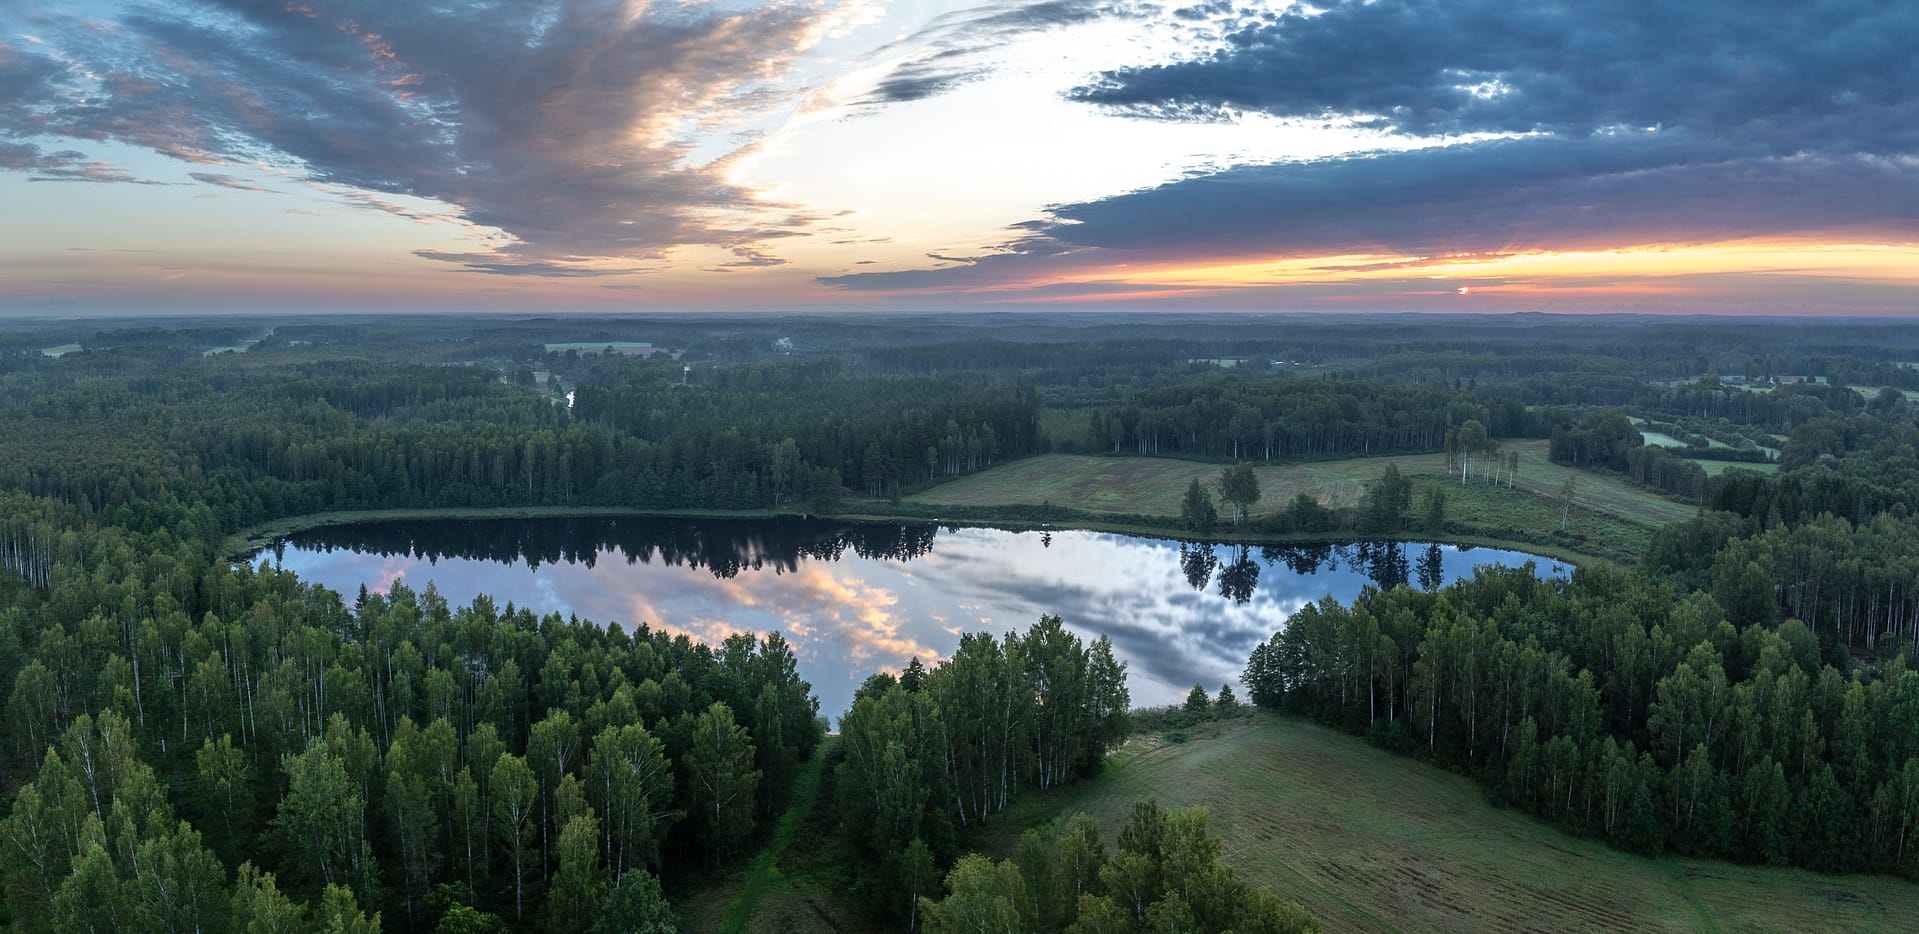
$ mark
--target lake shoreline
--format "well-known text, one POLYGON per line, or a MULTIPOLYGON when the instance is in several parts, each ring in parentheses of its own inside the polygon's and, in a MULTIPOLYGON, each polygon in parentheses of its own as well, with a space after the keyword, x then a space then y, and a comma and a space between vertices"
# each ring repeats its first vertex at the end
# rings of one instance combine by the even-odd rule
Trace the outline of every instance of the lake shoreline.
POLYGON ((1192 543, 1250 545, 1342 544, 1359 540, 1434 543, 1517 551, 1579 567, 1615 561, 1544 542, 1532 542, 1466 533, 1403 532, 1388 534, 1364 534, 1351 530, 1323 533, 1237 533, 1228 526, 1199 537, 1177 525, 1103 519, 1083 514, 1044 520, 1006 516, 981 515, 978 507, 943 510, 973 515, 933 515, 870 509, 868 503, 854 509, 824 515, 792 510, 649 509, 640 507, 578 506, 440 507, 330 511, 292 516, 250 526, 228 536, 220 546, 221 555, 231 562, 248 561, 278 540, 297 533, 327 527, 365 523, 431 520, 490 520, 588 518, 637 518, 750 519, 809 518, 866 523, 915 523, 1025 531, 1084 531, 1151 537, 1192 543))
POLYGON ((417 594, 430 583, 451 608, 483 597, 536 614, 656 630, 716 645, 736 632, 785 633, 825 709, 836 713, 851 705, 851 691, 877 667, 900 671, 913 658, 948 658, 967 631, 997 632, 1049 615, 1059 616, 1084 639, 1110 638, 1135 700, 1149 705, 1178 704, 1195 684, 1229 683, 1241 674, 1248 653, 1306 604, 1329 598, 1345 603, 1371 588, 1416 582, 1422 590, 1446 586, 1492 564, 1543 579, 1566 579, 1566 564, 1530 552, 1363 539, 1332 544, 1267 546, 1054 528, 1044 530, 942 526, 931 521, 861 522, 838 518, 673 518, 418 519, 338 525, 289 536, 256 557, 256 564, 278 568, 348 599, 359 590, 384 594, 403 583, 417 594))

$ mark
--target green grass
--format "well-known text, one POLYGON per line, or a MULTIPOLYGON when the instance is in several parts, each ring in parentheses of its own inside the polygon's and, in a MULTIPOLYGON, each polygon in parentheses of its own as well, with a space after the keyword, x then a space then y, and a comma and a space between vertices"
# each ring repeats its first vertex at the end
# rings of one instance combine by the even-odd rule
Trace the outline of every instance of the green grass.
POLYGON ((1716 476, 1729 469, 1738 468, 1769 474, 1778 473, 1779 465, 1775 462, 1740 462, 1700 459, 1695 459, 1694 462, 1704 469, 1709 476, 1716 476))
MULTIPOLYGON (((1050 454, 1019 460, 943 484, 909 498, 914 503, 973 506, 1050 503, 1089 511, 1177 516, 1181 497, 1194 477, 1209 485, 1217 481, 1222 464, 1161 458, 1050 454)), ((1443 453, 1430 453, 1282 464, 1253 463, 1263 494, 1259 509, 1276 509, 1302 491, 1333 508, 1355 505, 1368 482, 1375 480, 1389 463, 1396 464, 1402 475, 1456 478, 1447 471, 1443 453)), ((1696 510, 1611 475, 1554 464, 1547 459, 1545 441, 1527 440, 1507 445, 1521 454, 1515 488, 1556 499, 1567 476, 1575 478, 1578 502, 1633 522, 1654 526, 1689 518, 1696 510)))
POLYGON ((1442 483, 1447 495, 1448 527, 1454 533, 1444 536, 1449 540, 1478 536, 1496 544, 1518 545, 1533 551, 1565 550, 1579 556, 1599 557, 1630 564, 1644 554, 1656 527, 1589 506, 1585 500, 1583 487, 1576 493, 1573 508, 1566 512, 1558 500, 1527 490, 1496 488, 1480 483, 1461 485, 1455 480, 1424 476, 1415 478, 1415 505, 1423 499, 1425 488, 1442 483))
POLYGON ((1136 800, 1152 797, 1168 808, 1204 805, 1225 859, 1249 882, 1306 906, 1329 930, 1406 931, 1711 931, 1716 930, 1919 931, 1919 886, 1887 877, 1839 876, 1698 860, 1637 857, 1567 834, 1520 812, 1492 807, 1473 781, 1302 720, 1263 713, 1173 746, 1138 737, 1113 755, 1104 774, 1074 790, 1020 803, 984 846, 1005 856, 1020 828, 1080 810, 1099 820, 1110 842, 1136 800))
POLYGON ((780 858, 809 818, 820 788, 826 754, 833 740, 829 738, 814 754, 812 759, 797 777, 793 787, 793 800, 781 818, 770 840, 748 867, 744 883, 729 905, 719 930, 725 934, 745 934, 762 900, 771 892, 780 887, 783 881, 779 867, 780 858))
POLYGON ((1908 401, 1919 400, 1919 391, 1897 389, 1896 387, 1884 387, 1848 384, 1847 388, 1854 390, 1870 401, 1878 395, 1882 388, 1893 388, 1904 396, 1908 401))
POLYGON ((563 353, 569 350, 585 353, 599 352, 611 349, 617 351, 654 349, 650 342, 621 341, 587 341, 585 342, 565 342, 544 344, 545 351, 563 353))
MULTIPOLYGON (((1576 532, 1595 542, 1615 542, 1623 534, 1642 544, 1658 526, 1692 517, 1697 509, 1627 482, 1617 476, 1554 464, 1547 459, 1545 441, 1529 440, 1508 444, 1521 458, 1512 490, 1477 481, 1463 485, 1446 468, 1444 454, 1434 453, 1283 464, 1254 464, 1263 495, 1255 512, 1273 512, 1303 492, 1332 508, 1356 505, 1365 488, 1392 462, 1402 474, 1426 484, 1447 483, 1450 519, 1467 531, 1513 542, 1551 542, 1565 537, 1576 550, 1638 554, 1617 544, 1604 549, 1579 549, 1569 541, 1576 532), (1568 477, 1576 482, 1574 517, 1566 536, 1560 536, 1559 492, 1568 477)), ((1219 464, 1161 458, 1050 454, 1016 461, 943 484, 909 498, 911 503, 933 506, 973 507, 1052 504, 1096 514, 1177 517, 1181 498, 1193 478, 1212 486, 1222 470, 1219 464)))
POLYGON ((827 784, 825 773, 833 738, 829 737, 796 779, 793 798, 764 847, 744 869, 708 881, 674 897, 674 905, 683 931, 714 931, 732 934, 865 934, 881 930, 855 908, 847 894, 845 861, 854 858, 834 831, 830 812, 816 809, 816 802, 827 784))
MULTIPOLYGON (((1734 466, 1763 473, 1777 473, 1777 463, 1761 462, 1734 462, 1702 458, 1687 458, 1700 466, 1708 476, 1716 476, 1734 466)), ((1669 448, 1686 448, 1687 444, 1666 433, 1648 430, 1644 427, 1646 420, 1635 418, 1632 423, 1639 429, 1645 444, 1669 448)), ((1707 441, 1709 448, 1729 449, 1733 446, 1709 437, 1707 441)), ((1781 455, 1778 449, 1761 446, 1757 448, 1775 459, 1781 455)))

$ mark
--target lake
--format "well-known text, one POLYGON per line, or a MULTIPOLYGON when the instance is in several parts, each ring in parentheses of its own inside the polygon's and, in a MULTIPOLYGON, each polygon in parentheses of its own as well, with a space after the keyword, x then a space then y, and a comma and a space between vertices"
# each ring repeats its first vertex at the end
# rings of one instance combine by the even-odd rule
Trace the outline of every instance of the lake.
POLYGON ((620 518, 401 521, 335 526, 291 535, 255 556, 352 597, 362 585, 382 594, 398 580, 419 591, 431 583, 455 607, 483 593, 543 615, 556 612, 602 623, 643 624, 714 643, 736 630, 781 631, 791 641, 802 672, 836 721, 864 677, 880 669, 897 671, 915 656, 929 664, 954 650, 962 632, 1022 630, 1043 614, 1056 614, 1087 641, 1106 634, 1127 666, 1132 701, 1139 706, 1175 703, 1197 683, 1212 691, 1237 678, 1252 647, 1279 629, 1296 609, 1327 595, 1348 602, 1367 585, 1441 586, 1488 562, 1517 567, 1531 560, 1541 576, 1564 577, 1571 569, 1549 559, 1498 549, 1364 541, 1333 545, 1212 545, 1085 531, 1032 531, 795 519, 719 520, 620 518))

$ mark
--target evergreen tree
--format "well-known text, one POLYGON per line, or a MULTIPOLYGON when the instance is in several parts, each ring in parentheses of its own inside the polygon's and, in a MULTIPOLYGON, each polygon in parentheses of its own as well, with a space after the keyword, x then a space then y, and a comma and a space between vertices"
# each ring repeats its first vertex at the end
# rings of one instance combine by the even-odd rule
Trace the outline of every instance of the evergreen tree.
POLYGON ((1185 529, 1202 535, 1211 533, 1217 522, 1218 515, 1211 496, 1201 485, 1198 479, 1194 477, 1182 500, 1180 513, 1182 525, 1185 529))

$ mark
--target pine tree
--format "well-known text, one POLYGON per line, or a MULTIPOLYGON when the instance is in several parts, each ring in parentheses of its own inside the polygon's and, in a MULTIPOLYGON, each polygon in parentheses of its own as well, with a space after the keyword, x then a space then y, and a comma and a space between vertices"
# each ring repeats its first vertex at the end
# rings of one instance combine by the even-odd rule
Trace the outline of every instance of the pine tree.
POLYGON ((1211 496, 1201 485, 1198 479, 1194 477, 1182 500, 1181 507, 1181 518, 1183 527, 1199 534, 1209 534, 1217 524, 1218 515, 1211 496))

